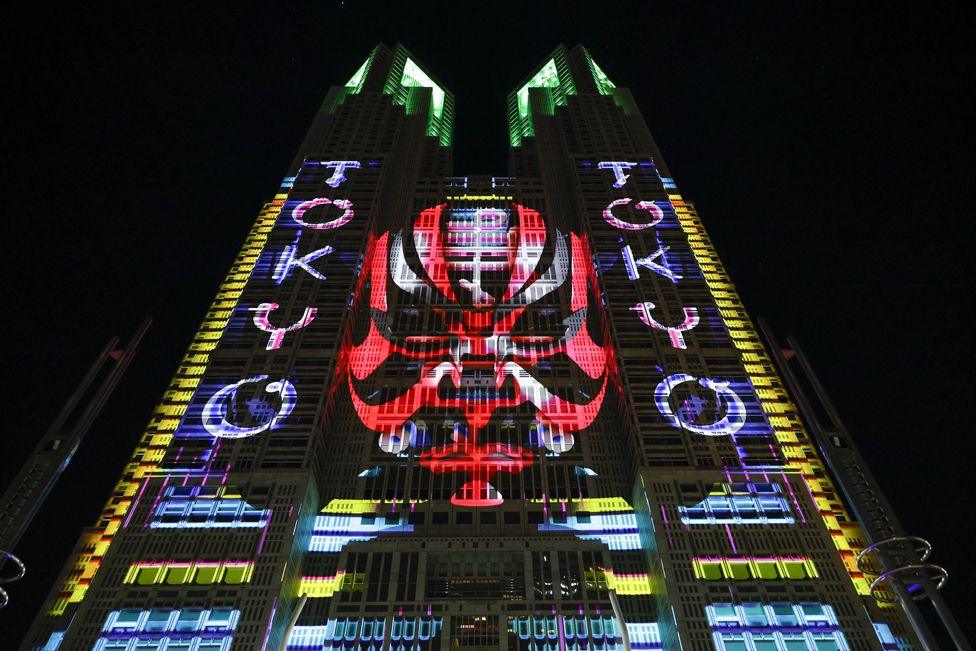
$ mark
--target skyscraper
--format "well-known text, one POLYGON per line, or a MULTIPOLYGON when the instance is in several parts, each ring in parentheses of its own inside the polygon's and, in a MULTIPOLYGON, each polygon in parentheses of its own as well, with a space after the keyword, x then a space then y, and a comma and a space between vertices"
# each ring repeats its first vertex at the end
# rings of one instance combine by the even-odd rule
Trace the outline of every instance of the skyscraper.
POLYGON ((450 176, 454 97, 405 48, 380 45, 343 87, 331 88, 276 196, 262 210, 98 522, 86 531, 25 642, 24 649, 445 649, 848 649, 911 648, 915 641, 901 613, 858 567, 855 557, 867 540, 842 502, 791 398, 712 246, 694 207, 682 198, 628 90, 615 86, 583 47, 556 49, 508 99, 510 169, 507 177, 450 176))

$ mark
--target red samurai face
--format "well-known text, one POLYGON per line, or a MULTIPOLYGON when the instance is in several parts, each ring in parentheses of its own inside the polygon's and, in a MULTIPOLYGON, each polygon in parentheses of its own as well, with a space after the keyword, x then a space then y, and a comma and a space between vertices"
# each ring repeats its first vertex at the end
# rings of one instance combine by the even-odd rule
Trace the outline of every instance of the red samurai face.
POLYGON ((496 412, 535 407, 534 441, 556 455, 574 445, 573 433, 590 425, 601 407, 610 373, 609 343, 598 344, 590 334, 590 305, 600 306, 591 253, 585 236, 550 234, 539 212, 515 204, 512 209, 448 210, 444 204, 421 212, 410 236, 387 233, 371 240, 354 301, 369 300, 369 323, 361 343, 346 344, 342 362, 354 407, 366 427, 379 433, 380 448, 399 455, 409 448, 418 453, 421 465, 436 473, 465 473, 467 481, 451 501, 464 506, 486 506, 502 503, 502 497, 489 483, 496 473, 518 473, 534 461, 534 452, 516 442, 489 442, 481 435, 496 412), (557 395, 540 378, 539 368, 558 358, 575 363, 592 390, 581 402, 557 395), (418 424, 410 419, 419 411, 433 408, 461 414, 465 424, 456 422, 451 440, 425 449, 418 442, 418 424), (400 394, 373 402, 379 389, 364 397, 364 385, 383 386, 376 371, 393 359, 405 360, 419 371, 419 379, 400 394), (393 331, 394 313, 416 305, 432 311, 437 323, 414 334, 400 336, 393 331), (554 319, 559 334, 537 334, 519 326, 527 311, 544 305, 551 314, 565 310, 566 301, 554 300, 569 291, 568 312, 554 319), (407 299, 390 305, 391 294, 407 299))

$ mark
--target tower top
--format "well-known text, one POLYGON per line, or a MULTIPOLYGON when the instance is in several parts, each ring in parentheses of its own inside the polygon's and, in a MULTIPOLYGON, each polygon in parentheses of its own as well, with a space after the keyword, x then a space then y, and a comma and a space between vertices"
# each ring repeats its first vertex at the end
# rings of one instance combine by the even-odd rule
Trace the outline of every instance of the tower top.
POLYGON ((521 145, 522 138, 535 135, 530 98, 530 90, 537 89, 542 93, 542 103, 536 108, 546 115, 552 115, 556 106, 565 106, 568 97, 583 93, 593 93, 615 96, 616 85, 610 80, 583 45, 579 43, 571 49, 561 44, 536 67, 522 85, 508 95, 507 100, 510 145, 516 147, 521 145))
POLYGON ((394 103, 405 107, 408 115, 427 111, 427 135, 437 137, 441 146, 451 146, 454 121, 454 94, 445 88, 428 69, 417 60, 404 45, 398 43, 391 48, 380 42, 371 52, 345 85, 334 89, 330 94, 332 110, 344 101, 347 95, 373 91, 391 95, 394 103), (430 101, 423 99, 427 93, 422 89, 429 89, 430 101))

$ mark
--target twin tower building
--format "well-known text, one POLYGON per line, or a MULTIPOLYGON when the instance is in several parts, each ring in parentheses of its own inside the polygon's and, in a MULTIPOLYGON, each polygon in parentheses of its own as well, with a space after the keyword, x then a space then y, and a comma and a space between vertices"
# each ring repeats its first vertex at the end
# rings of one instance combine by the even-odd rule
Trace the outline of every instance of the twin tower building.
POLYGON ((868 539, 845 505, 771 356, 743 306, 692 204, 682 197, 628 90, 615 86, 584 47, 556 49, 508 99, 509 176, 451 176, 454 97, 404 48, 379 45, 344 86, 331 88, 278 192, 263 208, 99 518, 82 536, 21 649, 110 651, 505 650, 660 649, 750 651, 909 649, 916 643, 903 614, 855 561, 868 539))

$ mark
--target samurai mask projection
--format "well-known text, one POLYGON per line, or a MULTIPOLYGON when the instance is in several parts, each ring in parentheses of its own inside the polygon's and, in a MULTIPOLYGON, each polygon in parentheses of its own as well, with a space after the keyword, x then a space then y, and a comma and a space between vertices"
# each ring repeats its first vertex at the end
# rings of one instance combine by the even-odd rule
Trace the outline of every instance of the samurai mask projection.
POLYGON ((558 454, 574 447, 574 433, 590 425, 601 407, 612 370, 608 338, 593 335, 592 309, 602 309, 587 238, 550 230, 538 212, 516 204, 508 208, 450 209, 444 204, 422 211, 409 232, 385 233, 371 240, 353 301, 363 315, 368 300, 368 324, 358 323, 359 335, 345 344, 342 365, 356 412, 366 427, 379 433, 379 447, 392 454, 417 454, 421 465, 435 473, 463 473, 465 480, 451 501, 462 506, 491 506, 504 500, 491 483, 497 473, 519 473, 533 463, 537 454, 558 454), (534 411, 530 444, 486 436, 490 421, 499 422, 527 408, 534 411), (590 392, 547 386, 546 371, 553 364, 574 365, 590 392), (453 430, 433 445, 425 424, 414 416, 434 410, 453 417, 453 430), (414 384, 394 390, 383 377, 416 377, 414 384), (551 324, 551 328, 525 326, 529 322, 551 324), (390 368, 409 369, 408 373, 386 373, 390 368))

